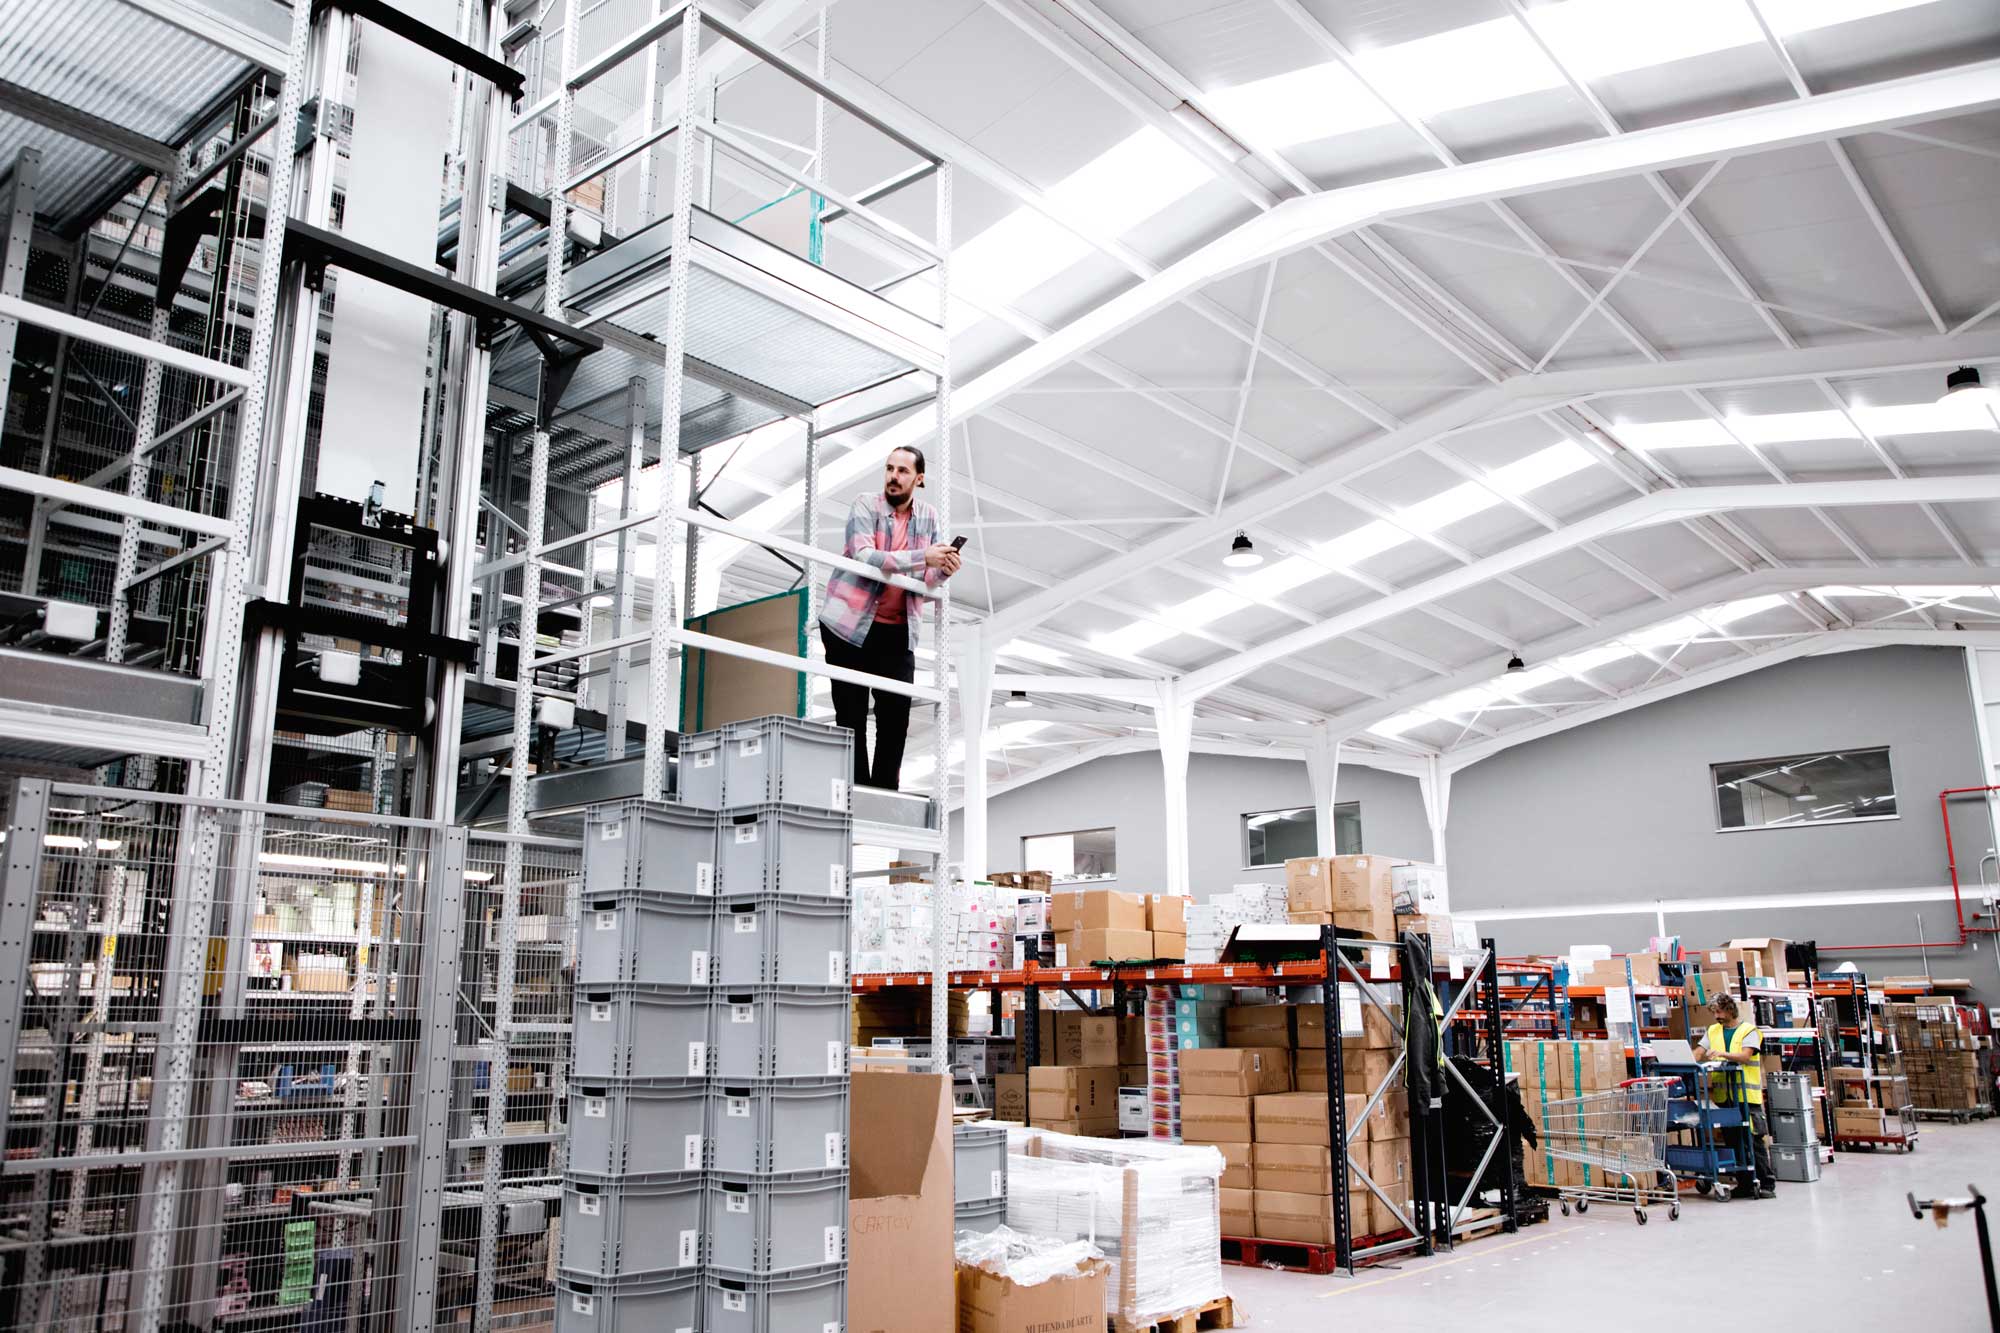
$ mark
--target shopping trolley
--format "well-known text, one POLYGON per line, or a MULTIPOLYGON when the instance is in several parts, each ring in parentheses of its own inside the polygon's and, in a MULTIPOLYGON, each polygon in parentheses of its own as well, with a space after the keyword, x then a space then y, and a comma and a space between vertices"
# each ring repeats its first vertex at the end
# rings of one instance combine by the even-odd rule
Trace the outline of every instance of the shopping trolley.
POLYGON ((1670 1221, 1679 1219, 1678 1194, 1667 1171, 1666 1146, 1671 1079, 1641 1078, 1624 1082, 1615 1089, 1548 1101, 1541 1136, 1545 1150, 1556 1157, 1582 1165, 1585 1184, 1560 1187, 1561 1211, 1584 1213, 1594 1201, 1630 1206, 1639 1224, 1647 1223, 1647 1204, 1668 1204, 1670 1221))

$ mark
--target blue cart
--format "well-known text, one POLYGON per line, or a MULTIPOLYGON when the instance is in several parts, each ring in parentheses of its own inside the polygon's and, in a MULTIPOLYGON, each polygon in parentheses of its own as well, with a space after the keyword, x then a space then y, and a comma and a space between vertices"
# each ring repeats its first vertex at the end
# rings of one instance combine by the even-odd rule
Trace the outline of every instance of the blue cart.
POLYGON ((1669 1096, 1667 1163, 1677 1179, 1693 1181, 1697 1193, 1725 1200, 1733 1193, 1734 1177, 1754 1172, 1754 1129, 1742 1096, 1746 1085, 1744 1066, 1716 1062, 1706 1065, 1655 1065, 1654 1073, 1675 1080, 1669 1096), (1725 1075, 1724 1098, 1718 1102, 1709 1075, 1725 1075))

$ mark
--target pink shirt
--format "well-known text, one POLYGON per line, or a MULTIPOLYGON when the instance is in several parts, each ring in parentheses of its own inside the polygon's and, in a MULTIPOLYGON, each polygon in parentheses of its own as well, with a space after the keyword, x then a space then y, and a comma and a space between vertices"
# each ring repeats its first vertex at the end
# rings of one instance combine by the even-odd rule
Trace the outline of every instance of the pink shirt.
MULTIPOLYGON (((874 617, 875 623, 890 624, 906 624, 906 591, 900 587, 884 586, 877 602, 874 617)), ((906 506, 891 515, 888 544, 883 549, 890 551, 904 551, 909 549, 910 521, 910 507, 906 506)))

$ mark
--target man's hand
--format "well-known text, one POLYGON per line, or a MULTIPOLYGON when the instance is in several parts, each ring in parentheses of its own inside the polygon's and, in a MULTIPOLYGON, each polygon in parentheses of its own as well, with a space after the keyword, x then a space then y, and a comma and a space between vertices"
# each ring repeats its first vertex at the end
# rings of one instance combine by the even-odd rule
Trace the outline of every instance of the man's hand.
POLYGON ((949 544, 934 544, 925 551, 925 568, 942 571, 947 577, 957 573, 963 561, 959 551, 949 544))

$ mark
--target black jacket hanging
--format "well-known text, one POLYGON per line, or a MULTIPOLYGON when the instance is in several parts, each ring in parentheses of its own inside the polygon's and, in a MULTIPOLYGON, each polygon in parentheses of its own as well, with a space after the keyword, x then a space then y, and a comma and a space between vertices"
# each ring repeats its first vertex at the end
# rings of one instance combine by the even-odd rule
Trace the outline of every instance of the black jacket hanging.
POLYGON ((1405 1013, 1406 1085, 1413 1105, 1437 1106, 1445 1095, 1445 1077, 1441 1067, 1443 1056, 1442 1029, 1443 1009, 1431 981, 1432 962, 1428 936, 1407 932, 1401 934, 1405 959, 1410 961, 1404 976, 1405 1013))

